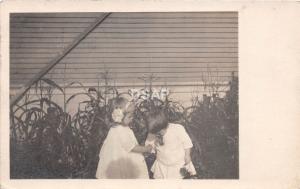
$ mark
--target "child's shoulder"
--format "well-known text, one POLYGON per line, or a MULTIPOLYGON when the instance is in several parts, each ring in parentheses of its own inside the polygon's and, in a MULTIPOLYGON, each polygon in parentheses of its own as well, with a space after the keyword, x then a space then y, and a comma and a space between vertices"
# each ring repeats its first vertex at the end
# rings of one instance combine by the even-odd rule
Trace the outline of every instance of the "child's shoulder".
POLYGON ((174 123, 169 123, 169 127, 167 128, 174 130, 180 130, 178 131, 183 130, 184 130, 184 126, 180 124, 174 123))
POLYGON ((118 132, 123 130, 123 126, 119 124, 118 124, 111 126, 110 129, 111 132, 118 132))
POLYGON ((125 133, 123 132, 127 133, 134 132, 127 126, 126 126, 119 124, 120 125, 116 125, 110 128, 116 132, 118 132, 125 133))
POLYGON ((169 123, 168 125, 172 127, 176 127, 174 128, 178 127, 176 128, 180 127, 183 127, 183 125, 176 123, 169 123))

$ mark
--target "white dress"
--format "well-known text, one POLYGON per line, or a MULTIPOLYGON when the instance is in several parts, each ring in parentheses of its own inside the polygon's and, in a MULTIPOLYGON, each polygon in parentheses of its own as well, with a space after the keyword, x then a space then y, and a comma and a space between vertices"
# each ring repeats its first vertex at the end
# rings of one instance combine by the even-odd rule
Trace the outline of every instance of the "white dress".
MULTIPOLYGON (((184 167, 185 161, 184 159, 185 155, 185 149, 192 148, 193 146, 190 138, 182 125, 178 124, 174 124, 170 123, 163 137, 164 145, 156 147, 156 159, 151 169, 154 175, 152 176, 156 179, 182 179, 183 177, 180 172, 180 169, 184 167)), ((189 170, 192 174, 196 174, 195 168, 191 162, 188 166, 189 170)))
POLYGON ((128 127, 118 125, 110 129, 106 138, 100 151, 99 157, 99 161, 96 174, 96 178, 107 179, 149 179, 146 163, 143 155, 139 153, 131 152, 131 151, 138 143, 136 139, 132 130, 128 127))

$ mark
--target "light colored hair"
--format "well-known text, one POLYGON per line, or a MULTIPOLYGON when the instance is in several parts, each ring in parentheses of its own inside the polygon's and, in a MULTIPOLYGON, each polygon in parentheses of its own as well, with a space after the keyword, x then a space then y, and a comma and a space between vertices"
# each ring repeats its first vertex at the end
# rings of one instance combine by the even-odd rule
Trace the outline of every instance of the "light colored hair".
POLYGON ((126 113, 126 109, 127 109, 130 103, 129 102, 126 98, 120 97, 116 97, 118 98, 113 99, 111 106, 112 110, 111 117, 112 115, 112 120, 117 123, 121 123, 122 122, 124 118, 126 113))

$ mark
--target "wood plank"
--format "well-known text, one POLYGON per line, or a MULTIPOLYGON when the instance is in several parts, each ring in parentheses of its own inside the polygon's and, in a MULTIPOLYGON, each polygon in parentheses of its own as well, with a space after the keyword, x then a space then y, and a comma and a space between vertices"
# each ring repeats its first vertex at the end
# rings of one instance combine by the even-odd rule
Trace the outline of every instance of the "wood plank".
POLYGON ((122 12, 112 13, 112 18, 119 17, 129 17, 133 18, 140 17, 163 17, 168 18, 187 17, 224 17, 222 18, 229 17, 237 17, 239 13, 235 12, 225 12, 219 11, 215 12, 207 11, 202 11, 200 12, 132 12, 128 13, 126 12, 122 12))
POLYGON ((166 28, 164 27, 171 28, 184 28, 182 27, 189 28, 237 28, 239 24, 235 23, 194 23, 188 22, 176 23, 172 22, 170 23, 120 23, 103 23, 103 25, 98 27, 99 28, 166 28))
MULTIPOLYGON (((198 12, 113 12, 111 16, 114 17, 129 17, 127 16, 134 17, 168 17, 172 18, 177 16, 186 17, 236 17, 238 16, 238 12, 234 11, 200 11, 198 12)), ((61 17, 68 18, 97 17, 101 16, 104 12, 67 12, 47 13, 48 12, 42 13, 43 12, 39 13, 13 13, 12 12, 11 17, 16 18, 21 17, 42 18, 47 18, 51 17, 52 18, 61 17)))
MULTIPOLYGON (((203 28, 201 29, 210 28, 220 28, 218 29, 227 28, 238 28, 238 24, 225 23, 221 24, 217 23, 218 24, 212 23, 195 24, 191 23, 166 23, 162 24, 152 23, 143 23, 129 24, 103 23, 104 24, 100 26, 96 29, 104 28, 105 29, 129 29, 154 28, 158 29, 161 28, 172 28, 176 29, 185 28, 203 28)), ((71 27, 67 25, 63 27, 53 27, 55 26, 49 27, 29 27, 31 26, 23 27, 17 27, 17 25, 11 25, 10 31, 13 32, 30 32, 34 30, 34 31, 45 32, 60 32, 62 31, 67 32, 71 32, 75 30, 79 30, 84 28, 82 27, 77 27, 79 26, 71 27)))
MULTIPOLYGON (((167 79, 169 78, 163 79, 159 82, 157 81, 153 83, 155 87, 155 85, 161 87, 161 86, 170 85, 179 86, 181 87, 180 83, 186 83, 183 85, 188 86, 201 86, 202 81, 201 78, 197 77, 198 78, 173 78, 167 79), (188 82, 191 84, 186 84, 188 82)), ((138 85, 140 86, 138 87, 142 87, 146 84, 145 83, 141 83, 141 80, 135 79, 124 79, 120 80, 116 80, 115 82, 111 82, 112 87, 115 83, 116 86, 121 85, 125 86, 129 88, 133 88, 138 85)), ((77 79, 76 81, 84 84, 84 86, 97 86, 98 81, 95 79, 77 79), (92 84, 87 84, 87 83, 91 83, 92 84)), ((76 80, 67 79, 65 80, 59 79, 55 79, 55 82, 61 85, 67 84, 72 82, 76 80)), ((11 80, 14 84, 10 86, 14 86, 19 88, 19 86, 23 85, 22 80, 11 80)), ((218 81, 215 82, 228 82, 230 81, 230 77, 223 77, 218 81)), ((104 80, 100 81, 100 86, 103 86, 103 81, 104 80)))
MULTIPOLYGON (((172 91, 174 92, 174 89, 178 88, 180 88, 176 90, 182 89, 185 90, 185 88, 194 87, 195 87, 193 91, 188 91, 189 93, 194 92, 198 87, 198 90, 202 88, 204 84, 201 82, 179 82, 175 83, 173 82, 169 83, 163 82, 154 82, 152 87, 157 87, 155 88, 159 89, 162 87, 167 87, 172 91)), ((128 91, 128 89, 133 88, 143 88, 145 87, 145 83, 141 82, 135 83, 123 83, 119 82, 114 84, 110 84, 109 86, 116 87, 120 91, 124 91, 124 90, 128 91)), ((70 96, 74 94, 74 93, 78 93, 84 91, 84 88, 78 85, 67 87, 66 94, 70 96)), ((97 88, 98 87, 98 83, 86 83, 85 82, 84 87, 88 88, 89 87, 93 87, 97 88)), ((230 85, 228 85, 228 81, 224 81, 222 82, 218 82, 221 88, 226 88, 230 85)), ((22 86, 19 84, 14 84, 10 86, 13 90, 20 88, 22 86)), ((54 96, 55 95, 60 95, 61 93, 57 91, 53 91, 54 96)), ((35 90, 31 90, 30 89, 29 94, 35 94, 35 90)), ((104 86, 103 83, 100 84, 101 90, 104 86)), ((60 83, 61 86, 65 85, 62 83, 60 83)))
MULTIPOLYGON (((175 57, 184 58, 189 58, 193 57, 198 58, 208 57, 223 58, 229 57, 230 58, 234 58, 238 56, 239 55, 235 52, 225 52, 227 53, 222 52, 218 53, 217 52, 207 53, 208 52, 200 53, 199 52, 195 53, 181 52, 183 53, 175 52, 176 53, 170 52, 149 52, 143 53, 121 52, 118 52, 114 53, 100 53, 78 54, 74 53, 68 54, 67 58, 118 58, 161 58, 168 57, 177 58, 175 57)), ((25 58, 27 57, 23 57, 21 58, 25 58)))
MULTIPOLYGON (((189 82, 194 82, 194 85, 191 86, 200 85, 201 85, 202 81, 202 79, 198 77, 182 78, 178 77, 176 78, 165 78, 161 79, 161 82, 156 82, 154 82, 154 86, 157 83, 157 86, 162 87, 160 86, 169 85, 179 86, 181 87, 180 83, 189 82)), ((135 85, 139 85, 139 87, 143 87, 146 83, 141 83, 141 80, 137 79, 130 79, 126 78, 124 79, 119 79, 110 82, 112 86, 113 85, 115 84, 117 86, 123 84, 123 86, 125 85, 129 88, 134 88, 135 85)), ((55 79, 55 82, 61 85, 67 84, 72 82, 75 81, 82 83, 93 83, 95 84, 91 86, 97 86, 98 80, 93 78, 94 79, 73 79, 67 78, 66 80, 60 79, 55 79)), ((231 78, 229 77, 219 77, 218 81, 216 80, 215 82, 229 82, 231 78)), ((18 83, 18 82, 22 82, 22 80, 13 80, 11 82, 19 84, 17 85, 22 85, 22 83, 18 83)), ((100 81, 100 86, 102 85, 103 87, 105 81, 101 80, 100 81)), ((89 85, 84 85, 87 86, 89 85)))
MULTIPOLYGON (((195 84, 199 83, 203 82, 202 81, 201 77, 196 77, 184 78, 179 77, 175 78, 163 78, 161 83, 166 84, 172 84, 176 85, 181 82, 192 82, 192 80, 195 84)), ((60 79, 55 79, 54 81, 62 86, 64 82, 65 83, 67 84, 76 81, 76 82, 85 83, 95 83, 95 85, 98 81, 97 79, 93 78, 86 79, 88 78, 79 79, 67 78, 66 80, 60 79)), ((130 87, 134 86, 137 83, 141 83, 141 80, 134 78, 135 79, 129 78, 123 78, 121 79, 116 79, 115 81, 111 81, 111 85, 113 85, 115 83, 117 85, 120 83, 127 83, 127 86, 130 87)), ((219 80, 215 82, 226 82, 230 81, 231 78, 229 77, 219 77, 219 80)), ((22 85, 23 83, 22 79, 18 79, 20 80, 11 80, 12 83, 15 83, 19 85, 22 85)), ((104 81, 102 80, 100 80, 101 85, 103 85, 104 81)), ((158 86, 161 86, 159 83, 158 86)))
POLYGON ((94 22, 97 17, 98 16, 86 17, 62 17, 64 16, 56 17, 31 17, 25 16, 23 17, 12 17, 10 21, 12 22, 10 23, 63 23, 61 22, 68 23, 90 23, 94 22))
MULTIPOLYGON (((136 32, 141 33, 148 32, 146 33, 155 32, 167 32, 172 33, 181 32, 190 33, 188 32, 211 33, 236 33, 238 32, 238 28, 212 28, 194 27, 190 28, 186 27, 170 28, 172 27, 150 28, 151 27, 143 28, 139 28, 135 27, 129 28, 131 27, 125 28, 113 28, 115 27, 108 28, 100 27, 96 29, 93 33, 110 32, 136 32)), ((26 30, 22 29, 18 29, 14 28, 11 32, 12 34, 17 33, 64 33, 62 32, 69 33, 78 33, 83 32, 84 28, 79 29, 69 28, 43 28, 45 29, 40 28, 36 29, 37 28, 25 28, 26 30)))
POLYGON ((15 46, 15 45, 25 43, 35 43, 42 44, 53 43, 66 44, 71 42, 72 40, 72 38, 11 38, 10 41, 11 44, 15 46))
POLYGON ((192 44, 199 43, 236 43, 238 42, 237 38, 231 39, 233 38, 217 38, 197 37, 164 37, 166 38, 158 37, 149 37, 151 36, 143 37, 134 37, 130 38, 122 37, 114 37, 116 38, 108 37, 93 37, 89 36, 82 42, 85 43, 177 43, 175 44, 184 43, 192 44))
MULTIPOLYGON (((133 72, 122 72, 118 73, 114 72, 110 72, 110 75, 114 78, 118 79, 118 78, 122 79, 123 78, 137 78, 142 77, 149 74, 153 74, 158 77, 165 78, 171 78, 182 77, 186 78, 193 77, 202 77, 202 76, 207 74, 208 73, 197 72, 189 73, 181 71, 169 73, 168 71, 164 72, 154 72, 150 71, 146 72, 137 72, 131 71, 133 72)), ((74 73, 66 73, 68 74, 60 73, 49 73, 48 76, 51 75, 52 78, 56 78, 61 79, 65 78, 74 79, 91 79, 99 77, 104 72, 99 72, 95 71, 94 73, 80 73, 82 74, 74 73)), ((212 72, 209 74, 213 77, 219 76, 220 77, 227 77, 231 76, 231 71, 225 71, 223 72, 212 72)), ((32 78, 32 74, 28 74, 22 73, 24 74, 11 74, 12 79, 13 78, 17 78, 22 79, 32 78)))
MULTIPOLYGON (((89 63, 123 63, 130 62, 135 63, 140 62, 157 63, 159 64, 163 62, 170 62, 168 63, 175 62, 173 63, 177 62, 181 63, 184 62, 188 63, 189 62, 206 62, 210 63, 210 62, 214 63, 215 62, 238 62, 238 58, 229 58, 219 57, 221 58, 213 57, 200 58, 188 57, 181 58, 177 57, 178 58, 170 57, 163 57, 153 58, 147 57, 149 58, 127 58, 126 60, 123 58, 90 58, 78 59, 80 58, 70 59, 66 58, 61 61, 60 63, 76 63, 80 64, 89 63)), ((14 64, 35 63, 40 63, 47 62, 47 59, 41 59, 43 58, 35 59, 12 59, 11 57, 11 63, 14 64)))
MULTIPOLYGON (((97 37, 104 38, 144 38, 197 38, 226 38, 237 39, 238 35, 237 33, 210 33, 212 32, 207 33, 193 32, 195 33, 189 32, 176 32, 172 33, 168 32, 136 32, 108 32, 96 33, 94 32, 89 35, 90 37, 99 38, 97 37)), ((31 32, 33 33, 12 33, 11 36, 13 38, 58 38, 56 37, 63 38, 72 38, 76 37, 79 33, 35 33, 31 32)))
MULTIPOLYGON (((125 17, 111 17, 106 20, 105 23, 154 23, 166 23, 164 22, 173 23, 195 23, 193 22, 200 23, 237 23, 237 17, 208 17, 210 16, 202 17, 184 17, 180 16, 174 17, 134 17, 129 16, 125 17)), ((58 17, 60 18, 50 17, 46 18, 40 17, 41 18, 24 17, 21 17, 17 18, 12 18, 11 21, 12 24, 22 24, 29 23, 27 24, 36 23, 47 23, 51 24, 60 23, 91 23, 98 17, 92 17, 74 18, 58 17)))
MULTIPOLYGON (((126 67, 112 68, 104 68, 106 67, 100 68, 69 68, 68 65, 66 69, 63 68, 59 69, 55 68, 50 72, 52 73, 56 73, 77 74, 89 74, 89 73, 93 74, 107 71, 112 74, 117 73, 117 74, 122 73, 136 73, 151 72, 158 73, 162 72, 175 73, 190 73, 209 72, 226 72, 237 71, 237 67, 233 68, 233 67, 226 68, 226 67, 219 68, 221 67, 167 67, 155 67, 155 68, 148 66, 150 67, 135 67, 130 68, 126 67)), ((17 70, 11 69, 9 73, 13 75, 22 74, 33 74, 37 73, 40 69, 27 69, 17 70)))
POLYGON ((75 29, 78 28, 84 28, 88 27, 91 23, 92 22, 80 23, 73 23, 64 22, 60 23, 11 23, 10 26, 12 28, 37 28, 35 29, 42 28, 53 28, 51 27, 58 28, 66 28, 70 27, 75 29))
MULTIPOLYGON (((151 68, 157 67, 155 68, 162 67, 166 68, 171 67, 169 68, 178 67, 176 68, 185 67, 189 68, 191 67, 208 68, 206 67, 216 68, 220 68, 234 67, 234 68, 238 66, 238 62, 232 63, 226 63, 213 62, 215 63, 199 62, 186 63, 184 62, 162 62, 155 64, 147 62, 124 62, 120 63, 113 63, 115 64, 109 63, 86 63, 78 64, 70 63, 66 65, 61 63, 57 64, 53 69, 53 70, 60 69, 65 69, 65 65, 68 69, 88 69, 92 68, 97 69, 104 69, 104 68, 108 69, 131 68, 146 68, 153 67, 151 68)), ((25 64, 12 64, 10 65, 10 69, 14 70, 27 69, 32 69, 37 70, 45 66, 46 64, 47 63, 41 64, 43 63, 27 63, 25 64)))
POLYGON ((94 33, 109 32, 134 32, 141 33, 145 32, 149 33, 151 32, 156 33, 154 32, 173 33, 181 32, 190 33, 196 32, 201 33, 236 33, 238 32, 238 28, 189 28, 185 27, 177 28, 171 28, 167 27, 161 28, 104 28, 100 27, 96 29, 95 29, 94 33))
MULTIPOLYGON (((66 59, 72 59, 72 60, 76 59, 97 58, 101 59, 106 58, 114 59, 119 58, 127 59, 136 58, 145 58, 149 59, 149 61, 154 58, 237 58, 239 55, 235 52, 228 52, 224 53, 222 52, 218 53, 214 52, 210 53, 204 52, 206 53, 190 53, 184 52, 180 53, 174 52, 176 53, 170 52, 156 52, 136 53, 126 52, 124 53, 120 52, 117 52, 113 53, 90 53, 80 54, 72 53, 67 55, 66 59)), ((30 59, 48 59, 52 57, 53 57, 53 55, 45 54, 15 54, 15 56, 11 57, 11 60, 30 59)))
POLYGON ((166 38, 198 38, 237 38, 237 33, 224 33, 226 32, 220 33, 216 33, 208 32, 210 33, 190 32, 176 32, 172 33, 168 32, 106 32, 98 33, 94 32, 92 33, 91 33, 90 37, 96 37, 94 38, 100 37, 113 38, 117 37, 122 38, 122 37, 127 38, 149 38, 153 37, 166 38))
MULTIPOLYGON (((166 53, 166 54, 170 53, 187 54, 185 53, 194 54, 208 53, 206 54, 215 53, 237 53, 237 48, 117 48, 119 49, 113 48, 104 49, 106 48, 99 49, 96 48, 92 49, 74 49, 71 53, 77 56, 90 56, 106 54, 113 55, 117 53, 118 55, 125 54, 146 54, 153 53, 151 54, 158 53, 166 53)), ((26 52, 26 53, 10 51, 10 56, 14 58, 27 58, 29 57, 34 58, 47 57, 51 57, 57 54, 59 52, 57 51, 50 51, 37 53, 36 51, 26 52)))
POLYGON ((101 12, 103 13, 97 12, 61 12, 53 13, 55 12, 49 13, 45 12, 45 13, 40 12, 42 13, 11 13, 11 17, 15 18, 22 17, 27 17, 40 18, 57 17, 68 17, 73 18, 92 17, 99 17, 105 13, 101 12))
POLYGON ((85 28, 83 27, 58 27, 54 28, 44 27, 11 27, 10 32, 13 33, 79 33, 83 31, 84 31, 85 28))
POLYGON ((76 33, 37 33, 34 32, 30 33, 11 33, 10 37, 11 36, 13 38, 74 38, 80 34, 80 32, 76 33))
MULTIPOLYGON (((101 53, 122 53, 126 52, 135 53, 139 53, 144 52, 142 53, 153 52, 163 52, 184 53, 202 53, 206 52, 210 53, 215 52, 227 52, 231 53, 239 51, 238 50, 238 48, 233 47, 227 47, 219 48, 221 47, 209 48, 195 48, 197 47, 189 48, 185 47, 181 48, 169 48, 155 47, 151 48, 139 47, 134 47, 132 48, 128 47, 125 47, 121 48, 102 48, 80 49, 74 49, 71 53, 80 54, 101 53)), ((54 55, 58 53, 60 51, 56 50, 53 50, 37 49, 37 51, 32 50, 30 51, 27 49, 24 49, 20 50, 11 50, 10 52, 10 56, 13 57, 24 57, 28 56, 36 57, 34 56, 40 57, 45 54, 50 55, 54 55)))
MULTIPOLYGON (((181 16, 173 17, 147 17, 143 16, 137 17, 133 17, 129 16, 111 17, 110 17, 103 23, 237 23, 238 19, 237 17, 208 17, 210 16, 204 17, 185 17, 181 16)), ((24 17, 20 19, 12 19, 12 24, 43 24, 47 27, 46 23, 47 24, 51 24, 72 23, 92 23, 96 18, 97 17, 91 18, 82 18, 72 19, 61 17, 63 18, 28 18, 24 17)))
MULTIPOLYGON (((234 47, 238 47, 237 39, 225 39, 207 38, 209 39, 203 38, 160 38, 154 39, 156 38, 150 39, 152 38, 145 39, 139 38, 141 39, 123 39, 119 38, 115 39, 95 38, 89 38, 81 43, 77 48, 84 48, 107 47, 131 47, 135 46, 139 47, 143 46, 148 47, 158 47, 162 46, 169 47, 213 47, 217 46, 234 47)), ((10 48, 39 48, 37 49, 43 48, 48 49, 52 48, 61 47, 67 43, 73 38, 26 38, 20 39, 22 38, 13 39, 18 42, 11 42, 10 48)))
POLYGON ((200 18, 193 18, 179 17, 172 19, 174 18, 157 18, 159 19, 147 18, 143 17, 138 19, 137 18, 133 18, 127 17, 128 18, 123 18, 119 17, 121 18, 110 18, 104 22, 106 23, 110 23, 127 24, 131 24, 150 23, 155 23, 159 24, 168 23, 192 23, 196 24, 215 23, 221 23, 236 24, 238 23, 238 19, 236 17, 230 18, 209 18, 211 17, 204 18, 198 17, 200 18))
MULTIPOLYGON (((228 24, 235 24, 235 26, 238 22, 237 18, 231 19, 178 19, 129 19, 125 20, 127 19, 115 18, 117 19, 111 19, 105 22, 105 24, 119 24, 117 25, 124 24, 126 25, 131 24, 168 24, 192 24, 195 26, 207 25, 228 24)), ((66 28, 70 27, 75 28, 83 28, 88 26, 91 22, 86 21, 88 22, 81 21, 83 22, 48 22, 50 23, 44 22, 12 22, 10 26, 12 28, 39 28, 43 27, 48 28, 66 28)))
POLYGON ((184 28, 182 27, 189 28, 236 28, 238 27, 238 23, 222 23, 206 22, 202 23, 184 22, 177 23, 175 22, 159 23, 155 22, 139 23, 121 23, 110 22, 106 23, 103 23, 103 25, 98 27, 99 28, 167 28, 184 28))
MULTIPOLYGON (((137 48, 144 49, 148 51, 156 51, 153 49, 163 49, 161 50, 170 49, 174 49, 175 52, 178 49, 186 49, 187 52, 189 48, 194 51, 196 49, 200 51, 204 49, 233 49, 237 49, 238 44, 232 43, 228 44, 220 43, 211 44, 211 43, 167 43, 137 43, 123 44, 117 45, 118 43, 114 44, 110 44, 105 47, 105 44, 95 44, 89 43, 91 44, 80 44, 73 52, 83 52, 81 53, 90 52, 97 52, 104 51, 103 48, 106 51, 115 51, 127 49, 130 51, 137 48)), ((58 43, 33 44, 27 43, 21 43, 15 44, 10 48, 10 53, 43 53, 41 52, 47 53, 47 52, 51 53, 55 53, 67 45, 67 43, 62 44, 58 43)))

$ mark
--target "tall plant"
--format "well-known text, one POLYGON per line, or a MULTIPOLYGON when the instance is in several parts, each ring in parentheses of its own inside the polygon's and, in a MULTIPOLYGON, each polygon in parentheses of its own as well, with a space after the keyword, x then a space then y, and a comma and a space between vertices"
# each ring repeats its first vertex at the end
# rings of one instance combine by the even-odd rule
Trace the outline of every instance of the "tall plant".
POLYGON ((188 115, 187 124, 192 133, 196 136, 196 140, 201 148, 201 153, 193 154, 193 158, 199 173, 202 178, 238 178, 238 81, 237 77, 232 76, 231 82, 229 84, 229 88, 224 98, 222 98, 215 94, 209 95, 203 95, 202 101, 198 98, 188 115))
POLYGON ((80 154, 82 144, 76 132, 71 126, 70 115, 63 110, 60 105, 56 104, 51 98, 54 90, 58 90, 64 93, 64 91, 60 86, 50 79, 42 78, 36 85, 34 89, 35 90, 36 98, 30 101, 25 100, 23 104, 14 106, 11 110, 11 141, 10 145, 11 149, 11 178, 45 178, 72 177, 74 172, 82 165, 81 160, 76 154, 80 154))

